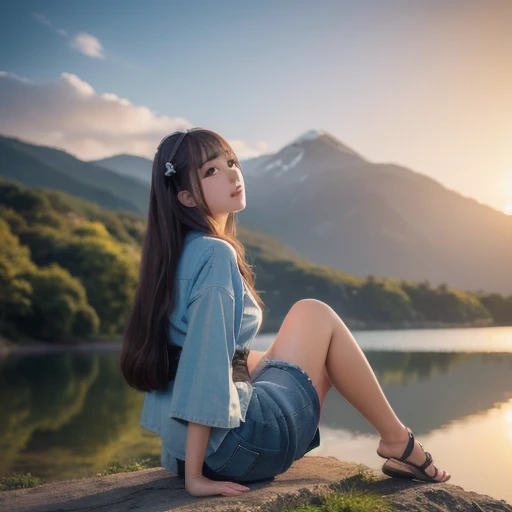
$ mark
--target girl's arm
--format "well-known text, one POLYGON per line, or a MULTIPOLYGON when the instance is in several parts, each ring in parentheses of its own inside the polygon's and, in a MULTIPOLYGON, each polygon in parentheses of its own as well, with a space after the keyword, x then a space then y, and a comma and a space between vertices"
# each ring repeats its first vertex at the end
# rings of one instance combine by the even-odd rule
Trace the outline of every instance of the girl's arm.
POLYGON ((236 496, 251 489, 235 482, 223 481, 217 481, 211 480, 202 475, 202 469, 211 426, 189 422, 188 425, 185 466, 185 488, 187 492, 193 496, 204 496, 221 494, 227 496, 236 496))
POLYGON ((188 428, 186 450, 185 473, 185 486, 186 486, 195 479, 202 476, 202 469, 211 427, 206 425, 195 423, 188 421, 188 428))

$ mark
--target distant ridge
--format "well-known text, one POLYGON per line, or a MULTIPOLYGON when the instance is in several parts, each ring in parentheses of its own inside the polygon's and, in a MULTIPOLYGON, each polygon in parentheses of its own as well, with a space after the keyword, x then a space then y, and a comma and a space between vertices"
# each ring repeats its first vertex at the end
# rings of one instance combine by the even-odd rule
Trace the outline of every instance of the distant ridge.
POLYGON ((149 184, 151 181, 152 165, 152 161, 146 158, 138 156, 125 154, 121 154, 103 159, 90 161, 91 164, 100 166, 123 175, 130 176, 144 183, 149 184))
POLYGON ((101 206, 111 209, 123 209, 146 214, 149 194, 148 185, 131 177, 122 176, 115 172, 80 160, 62 150, 31 144, 12 137, 0 136, 0 174, 5 177, 32 186, 41 186, 61 190, 92 201, 101 206))

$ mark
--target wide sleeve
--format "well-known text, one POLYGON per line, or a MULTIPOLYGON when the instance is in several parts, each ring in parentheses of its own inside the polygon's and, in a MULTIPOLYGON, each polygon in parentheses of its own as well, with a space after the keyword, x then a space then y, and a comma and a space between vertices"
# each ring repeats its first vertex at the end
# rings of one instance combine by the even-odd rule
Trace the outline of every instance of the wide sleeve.
POLYGON ((223 287, 214 285, 205 287, 192 301, 187 308, 188 329, 181 354, 175 379, 170 408, 170 417, 216 427, 229 428, 238 427, 241 421, 240 398, 232 377, 232 360, 235 349, 235 303, 233 295, 223 287))

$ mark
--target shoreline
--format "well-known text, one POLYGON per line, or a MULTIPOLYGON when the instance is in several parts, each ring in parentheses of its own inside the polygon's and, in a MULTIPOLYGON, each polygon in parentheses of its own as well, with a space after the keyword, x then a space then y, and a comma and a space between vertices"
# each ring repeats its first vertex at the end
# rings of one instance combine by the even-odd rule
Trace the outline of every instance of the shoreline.
POLYGON ((88 351, 92 349, 103 350, 119 350, 122 345, 121 339, 111 340, 100 340, 76 343, 76 344, 51 343, 42 341, 26 341, 18 343, 8 340, 4 338, 0 338, 0 360, 12 354, 20 354, 41 353, 65 351, 88 351))
MULTIPOLYGON (((19 354, 42 353, 65 351, 114 350, 119 350, 122 345, 122 338, 108 339, 99 339, 74 343, 52 343, 43 341, 27 340, 16 342, 9 340, 4 337, 0 336, 0 360, 12 354, 19 354)), ((467 323, 465 324, 445 324, 433 322, 428 324, 424 323, 409 324, 400 326, 396 325, 368 325, 364 326, 358 325, 347 325, 351 331, 373 331, 396 330, 420 330, 465 329, 491 328, 510 327, 505 325, 475 325, 467 323)), ((260 330, 259 335, 266 335, 278 332, 266 329, 260 330)))

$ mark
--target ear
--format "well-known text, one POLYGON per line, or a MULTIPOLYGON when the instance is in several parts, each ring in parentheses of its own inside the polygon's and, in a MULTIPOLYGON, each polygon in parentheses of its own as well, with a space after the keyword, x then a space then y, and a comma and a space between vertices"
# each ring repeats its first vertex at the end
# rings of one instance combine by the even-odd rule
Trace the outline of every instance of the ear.
POLYGON ((184 205, 188 207, 195 207, 196 203, 189 191, 185 190, 181 190, 177 195, 178 198, 180 202, 184 205))

